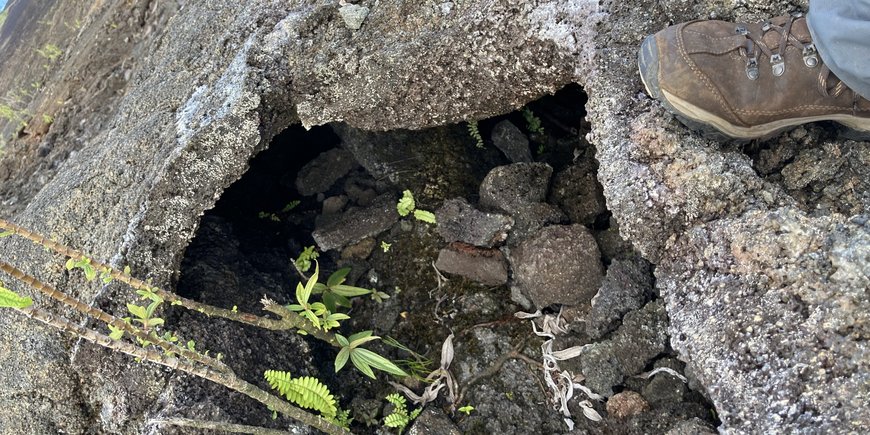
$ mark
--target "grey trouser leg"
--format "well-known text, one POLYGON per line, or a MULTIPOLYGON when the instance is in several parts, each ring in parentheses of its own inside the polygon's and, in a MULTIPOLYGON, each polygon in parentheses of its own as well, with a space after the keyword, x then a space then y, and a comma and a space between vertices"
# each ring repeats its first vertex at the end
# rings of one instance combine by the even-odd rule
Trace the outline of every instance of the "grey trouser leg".
POLYGON ((810 10, 808 14, 808 25, 815 44, 824 62, 833 73, 848 86, 862 96, 870 100, 870 0, 810 0, 810 10))

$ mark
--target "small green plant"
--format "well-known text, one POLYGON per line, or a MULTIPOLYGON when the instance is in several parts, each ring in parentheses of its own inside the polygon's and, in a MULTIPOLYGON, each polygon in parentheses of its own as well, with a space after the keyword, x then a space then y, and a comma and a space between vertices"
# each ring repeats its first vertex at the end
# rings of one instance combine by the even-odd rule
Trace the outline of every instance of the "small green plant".
POLYGON ((53 124, 54 120, 54 118, 53 117, 49 115, 43 114, 42 117, 43 123, 49 125, 53 124))
POLYGON ((411 191, 406 189, 403 193, 403 197, 398 200, 397 206, 397 210, 400 216, 406 216, 412 212, 416 208, 415 200, 411 191))
POLYGON ((163 298, 149 290, 136 290, 137 294, 151 301, 149 305, 145 307, 130 303, 127 304, 128 312, 133 316, 132 321, 141 325, 142 329, 146 332, 158 326, 164 325, 165 320, 159 317, 155 317, 155 312, 164 302, 163 298))
POLYGON ((471 405, 466 405, 459 408, 458 407, 458 411, 465 413, 466 415, 470 415, 470 414, 475 408, 471 405))
POLYGON ((69 258, 65 264, 65 268, 70 271, 76 269, 81 269, 84 273, 85 277, 87 281, 91 281, 96 278, 97 274, 96 270, 91 264, 90 258, 77 259, 69 258))
POLYGON ((41 48, 36 50, 39 55, 51 61, 55 61, 55 60, 64 53, 56 44, 47 43, 41 48))
POLYGON ((389 403, 393 405, 393 409, 391 413, 384 418, 384 426, 391 428, 396 428, 400 432, 412 421, 417 418, 422 410, 422 408, 418 408, 412 412, 409 413, 407 407, 406 398, 397 393, 392 393, 385 398, 389 403))
POLYGON ((385 241, 381 241, 380 246, 384 253, 390 252, 389 251, 391 247, 393 245, 385 241))
POLYGON ((9 122, 12 123, 18 124, 19 128, 27 126, 27 120, 30 116, 25 110, 21 109, 16 109, 12 106, 5 104, 0 104, 0 118, 5 119, 9 122))
MULTIPOLYGON (((321 302, 310 302, 309 299, 318 283, 319 267, 315 260, 315 271, 304 286, 301 282, 297 284, 296 294, 297 304, 291 304, 287 307, 290 311, 299 313, 307 319, 316 328, 325 332, 340 326, 339 321, 351 318, 343 313, 336 313, 329 309, 325 303, 321 302)), ((336 296, 340 296, 332 290, 329 294, 336 296)), ((343 282, 343 275, 340 281, 343 282)), ((350 286, 345 287, 356 288, 350 286)))
POLYGON ((526 122, 526 125, 529 132, 540 135, 544 135, 545 131, 543 127, 540 119, 527 107, 522 109, 522 114, 526 122))
POLYGON ((258 214, 258 218, 270 220, 274 222, 281 222, 281 220, 279 216, 274 213, 264 211, 260 211, 258 214))
POLYGON ((366 295, 372 293, 372 290, 348 285, 344 284, 347 275, 352 268, 346 267, 336 271, 328 278, 326 283, 316 283, 313 289, 313 293, 322 295, 322 301, 329 311, 336 312, 339 306, 347 308, 351 308, 351 302, 348 298, 366 295))
POLYGON ((382 340, 385 344, 405 352, 410 355, 410 359, 398 360, 394 361, 408 372, 410 376, 420 381, 429 382, 426 378, 431 372, 432 360, 412 350, 399 342, 394 338, 388 336, 382 340))
POLYGON ((371 299, 380 304, 384 302, 385 300, 390 298, 390 295, 384 292, 374 289, 371 295, 370 294, 371 299))
POLYGON ((302 272, 307 272, 310 268, 313 260, 315 260, 319 255, 314 245, 304 248, 302 253, 298 256, 294 263, 297 269, 302 272))
POLYGON ((469 135, 475 140, 475 145, 477 148, 484 149, 484 142, 481 134, 479 130, 478 123, 477 121, 469 121, 467 127, 469 135))
POLYGON ((336 332, 335 336, 341 348, 335 359, 335 372, 340 371, 346 364, 349 359, 358 370, 371 378, 375 379, 373 368, 395 375, 404 377, 409 375, 390 361, 374 352, 359 346, 368 342, 380 339, 380 337, 372 335, 372 331, 364 331, 352 335, 346 338, 336 332))
POLYGON ((282 213, 286 213, 296 208, 301 202, 300 200, 293 200, 288 203, 283 207, 281 211, 282 213))
POLYGON ((416 203, 412 193, 409 189, 408 190, 403 191, 403 197, 397 202, 397 210, 400 216, 405 217, 412 213, 416 219, 426 223, 435 224, 436 222, 436 217, 434 213, 416 208, 416 203))

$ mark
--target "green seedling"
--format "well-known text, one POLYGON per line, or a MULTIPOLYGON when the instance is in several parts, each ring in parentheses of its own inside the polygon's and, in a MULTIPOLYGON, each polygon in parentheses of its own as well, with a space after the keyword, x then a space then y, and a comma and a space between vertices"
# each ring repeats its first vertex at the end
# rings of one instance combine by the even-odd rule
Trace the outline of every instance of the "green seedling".
POLYGON ((298 256, 294 263, 297 269, 302 272, 306 272, 310 269, 312 261, 313 261, 320 256, 313 245, 305 248, 302 253, 298 256))
POLYGON ((526 107, 522 109, 522 114, 526 122, 526 125, 529 132, 540 135, 546 134, 541 121, 532 111, 532 110, 526 107))
POLYGON ((351 318, 344 313, 332 313, 323 302, 310 302, 309 300, 317 283, 319 272, 319 265, 315 262, 315 271, 304 286, 301 282, 297 284, 296 295, 297 303, 289 305, 287 308, 291 311, 300 313, 304 317, 316 328, 326 331, 339 326, 339 321, 351 318))
POLYGON ((345 366, 349 359, 356 368, 369 377, 375 379, 372 368, 380 370, 398 376, 405 377, 409 375, 390 361, 374 352, 359 346, 368 342, 380 339, 380 337, 372 335, 372 331, 364 331, 352 335, 346 338, 336 332, 335 336, 341 348, 335 359, 335 371, 338 372, 345 366))
POLYGON ((326 283, 316 283, 313 289, 313 293, 322 295, 322 300, 329 311, 333 312, 337 311, 338 306, 349 308, 352 306, 348 298, 370 294, 374 291, 367 289, 344 284, 347 275, 352 269, 348 267, 337 270, 329 277, 326 283))
POLYGON ((416 208, 416 203, 412 193, 410 190, 404 190, 402 198, 399 199, 397 206, 397 210, 400 216, 405 217, 412 213, 416 219, 427 223, 434 224, 436 223, 436 217, 434 213, 416 208))
POLYGON ((417 418, 422 410, 422 408, 419 408, 409 413, 407 407, 406 398, 397 393, 392 393, 384 399, 393 405, 393 411, 384 418, 384 426, 391 428, 396 428, 400 432, 412 421, 417 418))

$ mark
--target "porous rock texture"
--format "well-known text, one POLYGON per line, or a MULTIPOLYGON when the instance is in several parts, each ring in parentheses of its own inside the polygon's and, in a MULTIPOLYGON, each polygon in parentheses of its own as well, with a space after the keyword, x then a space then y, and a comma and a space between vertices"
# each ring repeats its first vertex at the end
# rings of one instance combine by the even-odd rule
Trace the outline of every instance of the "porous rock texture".
POLYGON ((708 141, 686 130, 644 94, 633 64, 641 38, 671 23, 706 17, 753 21, 807 5, 803 2, 762 1, 694 2, 665 1, 657 3, 631 0, 607 2, 612 15, 598 30, 596 70, 585 82, 590 98, 588 108, 600 165, 599 175, 609 207, 619 221, 621 231, 656 268, 657 288, 664 298, 670 319, 671 343, 706 390, 722 421, 721 431, 728 433, 778 432, 782 433, 847 432, 870 425, 870 361, 867 357, 870 313, 870 227, 867 223, 867 184, 868 166, 849 163, 849 156, 860 154, 858 143, 837 139, 829 126, 807 126, 803 134, 785 135, 769 143, 750 146, 745 155, 740 147, 708 141), (780 165, 782 177, 758 171, 753 160, 761 153, 752 148, 797 149, 798 160, 768 156, 767 166, 780 165), (792 177, 800 170, 812 177, 797 184, 792 177), (815 159, 822 165, 806 165, 815 159), (824 154, 824 149, 843 150, 824 154))
MULTIPOLYGON (((223 190, 244 173, 247 161, 285 127, 301 121, 306 126, 336 121, 371 130, 429 127, 504 113, 563 86, 590 68, 590 62, 578 62, 578 56, 591 57, 593 46, 578 44, 573 35, 591 34, 597 7, 594 3, 549 1, 520 5, 510 1, 458 2, 449 7, 416 1, 360 2, 371 10, 358 31, 349 30, 332 1, 214 0, 134 2, 115 0, 78 11, 84 29, 56 42, 65 54, 58 66, 46 69, 44 99, 32 102, 32 114, 49 102, 68 100, 45 132, 23 132, 3 148, 1 215, 118 266, 129 264, 136 275, 153 278, 156 285, 171 288, 182 256, 204 210, 211 208, 223 190), (99 62, 109 40, 123 49, 112 59, 99 62), (66 71, 73 57, 81 63, 76 71, 66 71), (108 83, 110 92, 94 97, 108 83)), ((171 385, 185 380, 149 365, 137 365, 125 357, 69 359, 78 347, 75 342, 5 311, 1 314, 0 433, 138 432, 146 426, 145 415, 175 400, 171 385)), ((15 263, 82 300, 109 308, 123 306, 128 291, 119 285, 87 285, 61 271, 58 258, 14 238, 0 242, 15 263)), ((33 62, 33 71, 43 71, 43 59, 32 54, 46 42, 34 20, 7 20, 1 35, 7 40, 33 34, 19 43, 22 63, 33 62)), ((49 0, 31 14, 53 18, 57 28, 76 25, 49 0)), ((19 80, 20 62, 3 62, 4 76, 19 80)), ((18 14, 29 2, 12 0, 10 7, 18 14)), ((229 342, 222 346, 248 348, 244 342, 229 342)), ((214 402, 212 408, 229 409, 234 405, 214 402)), ((16 127, 4 124, 4 139, 16 127)))
MULTIPOLYGON (((806 127, 804 136, 784 136, 755 150, 717 144, 689 132, 643 94, 636 69, 636 50, 643 37, 671 23, 705 17, 757 20, 807 3, 775 0, 684 1, 616 0, 418 2, 407 0, 357 2, 371 10, 357 31, 348 28, 333 1, 215 0, 116 2, 101 2, 80 12, 82 27, 62 44, 64 65, 45 68, 45 98, 31 100, 31 113, 41 113, 60 100, 52 125, 34 123, 6 145, 0 166, 0 215, 120 266, 130 264, 134 272, 170 289, 181 258, 202 214, 279 130, 298 122, 308 126, 336 121, 366 130, 418 129, 505 113, 573 81, 589 92, 590 140, 598 147, 599 179, 622 234, 656 267, 657 286, 669 314, 672 344, 707 391, 726 432, 845 432, 870 426, 870 362, 867 358, 870 329, 870 229, 866 191, 870 168, 848 160, 869 145, 836 139, 825 126, 806 127), (838 170, 814 171, 814 160, 838 170)), ((78 358, 83 345, 4 311, 0 325, 0 433, 130 433, 144 430, 147 416, 178 400, 173 392, 186 378, 120 357, 78 358)), ((89 303, 111 308, 124 302, 121 286, 86 284, 55 266, 63 260, 9 237, 0 246, 16 264, 89 303)), ((32 55, 0 66, 4 78, 25 63, 40 72, 43 60, 32 55)), ((197 404, 217 416, 234 405, 209 395, 197 404)), ((34 38, 0 49, 32 54, 45 40, 34 38)), ((41 33, 16 26, 25 21, 7 21, 0 38, 41 33)), ((249 342, 227 337, 224 346, 245 349, 249 342)), ((21 8, 29 2, 12 0, 9 8, 21 8)))

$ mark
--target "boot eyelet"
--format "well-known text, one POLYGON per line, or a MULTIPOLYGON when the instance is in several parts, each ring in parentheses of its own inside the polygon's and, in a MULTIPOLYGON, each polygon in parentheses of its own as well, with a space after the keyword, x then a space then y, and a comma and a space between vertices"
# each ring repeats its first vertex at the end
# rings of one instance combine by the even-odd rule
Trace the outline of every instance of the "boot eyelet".
POLYGON ((802 54, 804 63, 807 67, 811 68, 816 67, 819 63, 819 59, 814 44, 805 45, 802 54))
POLYGON ((774 76, 778 77, 783 75, 785 71, 785 65, 782 56, 778 54, 773 54, 770 58, 771 67, 774 76))
POLYGON ((759 75, 758 65, 757 58, 748 58, 746 65, 746 75, 750 80, 754 80, 758 79, 759 75))
POLYGON ((738 34, 743 35, 748 35, 749 33, 745 26, 741 25, 739 25, 735 28, 735 32, 738 34))

